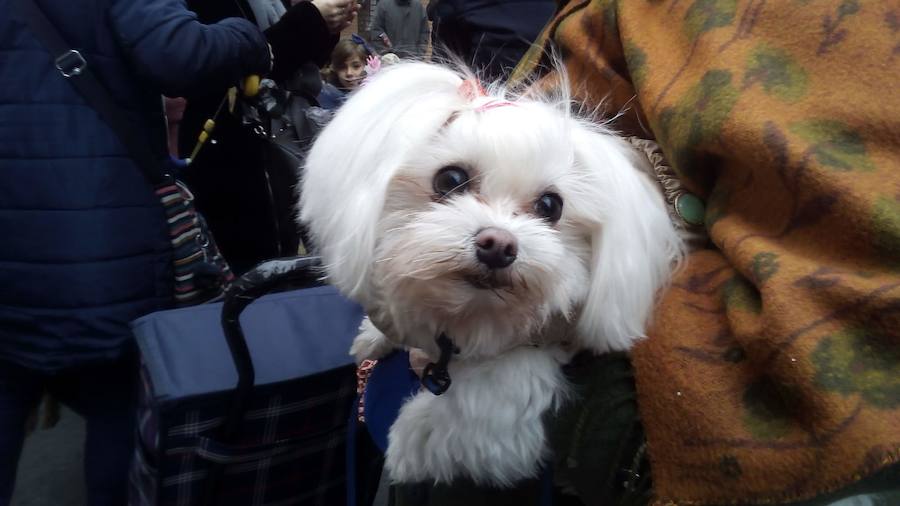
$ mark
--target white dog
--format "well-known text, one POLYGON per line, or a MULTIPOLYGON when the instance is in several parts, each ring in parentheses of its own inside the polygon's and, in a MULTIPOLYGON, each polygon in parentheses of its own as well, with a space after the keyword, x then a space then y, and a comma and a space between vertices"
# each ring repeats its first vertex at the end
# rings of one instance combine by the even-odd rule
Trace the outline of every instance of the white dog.
POLYGON ((569 100, 512 98, 500 87, 485 94, 471 77, 443 66, 406 62, 383 70, 345 104, 315 143, 308 157, 302 188, 301 220, 308 226, 331 283, 366 307, 369 316, 351 350, 358 359, 375 358, 398 346, 424 349, 433 359, 442 354, 435 339, 446 335, 457 350, 448 363, 452 386, 440 397, 424 390, 406 402, 390 431, 386 467, 394 482, 449 481, 460 477, 504 487, 537 474, 548 451, 542 417, 567 396, 560 365, 584 348, 598 353, 627 349, 642 336, 658 290, 664 285, 682 248, 656 185, 635 167, 641 161, 628 143, 597 126, 571 116, 569 100))

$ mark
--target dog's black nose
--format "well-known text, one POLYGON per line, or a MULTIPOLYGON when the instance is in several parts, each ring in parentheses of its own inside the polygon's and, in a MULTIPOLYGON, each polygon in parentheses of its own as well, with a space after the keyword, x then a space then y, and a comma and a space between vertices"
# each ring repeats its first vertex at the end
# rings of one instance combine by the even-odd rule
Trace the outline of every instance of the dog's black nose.
POLYGON ((491 269, 499 269, 504 268, 512 264, 515 260, 517 256, 517 241, 514 235, 507 231, 499 228, 490 227, 481 230, 475 235, 476 255, 479 261, 491 269))

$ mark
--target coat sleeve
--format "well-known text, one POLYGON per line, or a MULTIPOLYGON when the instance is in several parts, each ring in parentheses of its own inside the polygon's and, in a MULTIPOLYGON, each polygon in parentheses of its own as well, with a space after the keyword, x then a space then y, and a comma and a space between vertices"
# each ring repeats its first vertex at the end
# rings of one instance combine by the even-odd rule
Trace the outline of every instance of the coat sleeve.
POLYGON ((303 1, 290 8, 280 20, 269 28, 265 33, 274 53, 274 66, 271 76, 277 81, 288 78, 304 63, 313 62, 320 67, 324 66, 338 40, 339 35, 330 33, 327 24, 318 9, 311 2, 303 1))
POLYGON ((230 18, 208 25, 199 22, 195 13, 189 10, 183 0, 113 0, 110 5, 109 19, 125 54, 130 58, 138 75, 157 84, 163 93, 173 96, 183 95, 199 86, 230 84, 247 75, 267 73, 271 64, 265 37, 255 25, 244 19, 230 18))

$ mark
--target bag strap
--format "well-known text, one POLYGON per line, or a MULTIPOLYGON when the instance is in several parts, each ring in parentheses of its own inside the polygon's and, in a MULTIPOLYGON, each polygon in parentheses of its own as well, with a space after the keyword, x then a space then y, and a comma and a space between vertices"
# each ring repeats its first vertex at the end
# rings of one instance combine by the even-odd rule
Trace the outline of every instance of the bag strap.
POLYGON ((22 11, 29 26, 54 59, 55 66, 62 76, 72 84, 85 100, 116 133, 133 160, 151 183, 155 186, 167 180, 168 176, 163 170, 163 159, 155 154, 142 135, 128 119, 123 110, 114 103, 108 90, 97 78, 80 52, 67 43, 58 30, 48 18, 35 0, 20 0, 22 11))

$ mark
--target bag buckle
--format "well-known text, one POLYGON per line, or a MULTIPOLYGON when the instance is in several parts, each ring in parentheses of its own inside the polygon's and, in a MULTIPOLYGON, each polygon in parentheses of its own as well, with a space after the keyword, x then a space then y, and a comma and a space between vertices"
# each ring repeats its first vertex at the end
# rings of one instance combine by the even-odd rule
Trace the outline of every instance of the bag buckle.
POLYGON ((72 49, 55 58, 55 66, 65 78, 69 78, 80 75, 87 66, 87 63, 79 51, 72 49))

